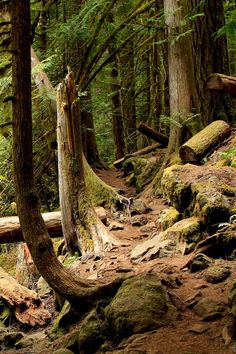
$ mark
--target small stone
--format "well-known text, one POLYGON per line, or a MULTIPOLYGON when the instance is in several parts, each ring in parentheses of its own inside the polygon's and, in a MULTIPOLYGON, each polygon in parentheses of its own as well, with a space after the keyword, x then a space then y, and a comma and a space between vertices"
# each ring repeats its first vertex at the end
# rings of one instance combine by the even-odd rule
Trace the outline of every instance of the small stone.
POLYGON ((204 254, 200 253, 196 255, 188 262, 187 266, 190 270, 191 272, 195 272, 200 271, 207 268, 208 267, 212 264, 212 260, 204 254))
POLYGON ((148 223, 140 228, 140 231, 143 233, 150 233, 158 230, 157 229, 157 228, 155 223, 153 222, 149 222, 151 223, 148 223))
POLYGON ((218 302, 208 297, 206 297, 202 299, 193 307, 193 311, 198 315, 201 316, 203 321, 211 321, 219 318, 222 317, 222 313, 225 311, 226 307, 227 306, 223 303, 218 302))
POLYGON ((135 199, 132 204, 130 210, 131 208, 131 215, 144 214, 145 214, 151 210, 151 209, 143 200, 139 199, 135 199))
POLYGON ((204 278, 207 282, 215 284, 218 283, 222 282, 228 278, 231 273, 229 269, 225 267, 221 266, 214 265, 210 267, 204 272, 204 278))
POLYGON ((148 223, 148 221, 147 217, 146 217, 143 215, 136 215, 132 217, 131 220, 131 225, 134 226, 142 226, 148 223))
POLYGON ((189 332, 192 332, 197 334, 201 334, 207 331, 208 329, 209 331, 209 327, 204 324, 200 323, 196 323, 194 324, 189 328, 189 332))
POLYGON ((112 231, 122 230, 124 229, 124 225, 118 222, 114 221, 112 221, 109 226, 109 230, 112 231))

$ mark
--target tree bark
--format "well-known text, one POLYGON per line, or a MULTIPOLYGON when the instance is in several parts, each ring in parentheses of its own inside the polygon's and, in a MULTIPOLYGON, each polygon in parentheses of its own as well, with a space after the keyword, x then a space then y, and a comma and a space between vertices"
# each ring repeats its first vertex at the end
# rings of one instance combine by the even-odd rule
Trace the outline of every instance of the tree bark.
POLYGON ((230 94, 232 97, 236 98, 236 78, 231 76, 229 76, 222 74, 214 73, 216 74, 212 74, 207 80, 206 85, 209 90, 214 90, 219 91, 230 94))
POLYGON ((44 307, 43 303, 35 292, 21 285, 12 277, 1 268, 0 269, 0 299, 4 300, 8 305, 14 309, 14 313, 18 321, 24 324, 32 326, 40 325, 44 325, 51 319, 51 315, 44 307))
POLYGON ((142 122, 141 122, 138 127, 137 129, 142 133, 146 135, 148 137, 154 140, 159 143, 164 147, 166 147, 168 144, 168 137, 157 131, 153 129, 146 124, 142 122))
POLYGON ((13 146, 14 176, 17 206, 20 221, 24 237, 34 262, 37 268, 44 278, 53 289, 69 301, 79 311, 83 313, 94 305, 95 301, 116 292, 122 281, 119 279, 109 282, 96 284, 96 282, 83 280, 68 269, 64 268, 55 255, 52 244, 42 217, 40 211, 38 200, 34 186, 32 156, 32 120, 31 97, 31 70, 30 47, 30 0, 12 0, 12 46, 13 50, 12 65, 12 83, 14 100, 13 101, 13 146))
POLYGON ((194 136, 184 144, 180 147, 179 152, 181 159, 185 162, 193 163, 197 163, 201 161, 207 154, 211 152, 229 136, 231 132, 231 127, 224 121, 214 121, 194 136))
POLYGON ((225 22, 224 13, 224 0, 209 0, 205 2, 200 0, 189 0, 194 14, 203 13, 203 16, 196 17, 196 18, 192 23, 193 33, 192 42, 195 55, 194 56, 194 75, 199 103, 199 112, 200 112, 203 125, 206 126, 214 120, 221 119, 231 122, 235 119, 235 115, 233 112, 233 103, 229 95, 206 90, 206 82, 209 76, 213 73, 220 73, 222 72, 227 75, 230 75, 230 71, 229 64, 226 35, 216 36, 217 31, 224 26, 225 22))

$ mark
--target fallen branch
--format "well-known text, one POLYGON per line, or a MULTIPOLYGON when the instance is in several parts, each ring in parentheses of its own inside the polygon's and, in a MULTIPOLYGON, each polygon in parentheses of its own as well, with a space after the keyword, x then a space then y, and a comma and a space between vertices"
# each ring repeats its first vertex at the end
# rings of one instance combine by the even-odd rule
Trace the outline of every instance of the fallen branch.
POLYGON ((153 129, 147 125, 145 123, 141 122, 138 127, 137 129, 142 133, 148 137, 156 141, 162 145, 163 147, 167 147, 168 143, 168 137, 161 133, 153 129))

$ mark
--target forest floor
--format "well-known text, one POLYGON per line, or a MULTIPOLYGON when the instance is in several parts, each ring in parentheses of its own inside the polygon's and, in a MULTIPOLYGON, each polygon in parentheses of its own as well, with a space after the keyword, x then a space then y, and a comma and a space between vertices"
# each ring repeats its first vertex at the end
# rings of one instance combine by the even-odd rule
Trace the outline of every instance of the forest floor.
MULTIPOLYGON (((130 259, 130 252, 136 245, 144 241, 148 236, 137 226, 132 226, 129 220, 125 219, 123 223, 123 229, 111 231, 121 242, 121 246, 114 246, 97 259, 88 259, 80 262, 79 271, 79 276, 90 279, 109 278, 120 276, 130 276, 145 272, 153 272, 158 275, 163 284, 167 286, 168 292, 178 310, 179 314, 176 320, 165 327, 143 334, 137 334, 124 341, 110 353, 131 354, 227 354, 236 353, 236 346, 233 342, 227 343, 229 338, 227 327, 231 322, 230 310, 227 306, 230 290, 235 279, 236 269, 236 261, 229 261, 218 259, 215 264, 223 264, 230 269, 231 274, 224 282, 217 284, 208 283, 204 278, 202 272, 191 273, 185 266, 191 256, 174 256, 156 259, 146 262, 132 263, 130 259), (201 317, 195 314, 188 305, 203 297, 208 297, 226 305, 226 310, 221 317, 210 321, 203 321, 201 317)), ((98 175, 107 183, 124 191, 126 196, 132 196, 136 198, 134 189, 126 186, 120 173, 112 170, 98 171, 98 175)), ((45 341, 37 346, 23 350, 13 351, 9 350, 5 353, 53 353, 58 344, 58 340, 52 343, 45 341)), ((165 200, 159 199, 146 201, 151 209, 146 215, 148 222, 156 222, 160 213, 166 206, 165 200)))

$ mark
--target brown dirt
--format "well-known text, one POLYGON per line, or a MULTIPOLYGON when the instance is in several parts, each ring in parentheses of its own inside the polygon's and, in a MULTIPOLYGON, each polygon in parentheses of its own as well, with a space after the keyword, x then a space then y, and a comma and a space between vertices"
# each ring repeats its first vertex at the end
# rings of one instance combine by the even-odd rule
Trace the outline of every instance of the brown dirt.
MULTIPOLYGON (((236 353, 236 345, 233 344, 225 345, 222 335, 223 328, 231 321, 229 308, 222 318, 214 321, 204 322, 190 310, 184 308, 184 304, 187 299, 194 297, 196 293, 201 292, 201 297, 208 297, 227 304, 230 290, 235 279, 236 261, 217 260, 216 262, 230 268, 231 274, 227 280, 219 284, 212 284, 208 283, 204 280, 201 272, 191 273, 183 268, 191 256, 182 256, 157 259, 151 261, 134 264, 130 261, 130 252, 135 245, 144 241, 145 237, 141 232, 139 227, 134 227, 128 222, 124 224, 124 230, 117 231, 113 231, 114 235, 124 242, 124 246, 114 247, 103 255, 102 259, 94 262, 93 260, 85 262, 80 269, 80 276, 91 277, 106 278, 111 276, 123 274, 132 275, 144 272, 156 272, 167 286, 168 290, 173 298, 176 299, 176 303, 179 310, 179 316, 176 322, 172 323, 168 326, 149 333, 136 335, 120 344, 120 347, 113 351, 116 353, 126 353, 133 354, 137 353, 158 354, 226 354, 236 353), (197 324, 206 324, 206 331, 201 334, 197 334, 190 331, 191 327, 197 324), (176 279, 180 286, 176 285, 176 279)), ((124 185, 123 181, 120 174, 113 171, 100 171, 100 177, 105 180, 108 184, 122 189, 131 194, 133 190, 124 185)), ((155 221, 161 211, 165 207, 164 200, 157 199, 148 204, 152 207, 152 211, 146 214, 148 221, 155 221)))

